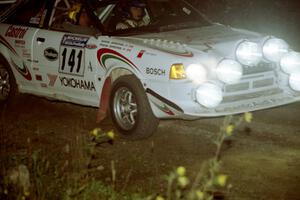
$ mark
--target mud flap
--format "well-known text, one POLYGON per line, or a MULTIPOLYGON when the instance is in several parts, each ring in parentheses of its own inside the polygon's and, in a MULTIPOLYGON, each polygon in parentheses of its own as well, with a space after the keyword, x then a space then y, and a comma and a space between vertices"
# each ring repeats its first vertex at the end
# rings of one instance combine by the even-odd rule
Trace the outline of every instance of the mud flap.
POLYGON ((111 86, 111 78, 110 76, 106 78, 101 95, 100 104, 99 102, 99 107, 96 120, 96 123, 99 123, 105 119, 107 115, 107 110, 108 110, 110 94, 111 86))

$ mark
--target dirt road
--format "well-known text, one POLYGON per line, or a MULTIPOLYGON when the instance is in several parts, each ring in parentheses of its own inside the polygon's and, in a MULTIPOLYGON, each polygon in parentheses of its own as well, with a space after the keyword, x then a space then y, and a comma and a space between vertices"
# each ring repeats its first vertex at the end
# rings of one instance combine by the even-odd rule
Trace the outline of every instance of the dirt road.
MULTIPOLYGON (((254 112, 253 123, 240 127, 226 144, 223 153, 223 161, 222 172, 228 174, 232 188, 225 199, 263 199, 270 200, 277 199, 300 200, 300 103, 264 111, 254 112)), ((173 120, 161 122, 158 131, 149 139, 141 141, 126 141, 117 137, 114 145, 104 144, 96 148, 97 152, 90 167, 94 172, 96 178, 101 179, 105 182, 110 183, 112 161, 114 161, 117 174, 117 188, 123 188, 129 191, 136 191, 146 193, 155 191, 160 192, 167 185, 163 177, 179 165, 186 166, 190 178, 196 175, 203 161, 211 157, 216 149, 212 140, 219 128, 223 118, 190 121, 173 120)), ((1 110, 2 120, 1 143, 1 159, 6 161, 5 166, 13 165, 16 159, 7 159, 23 156, 25 160, 29 142, 31 151, 39 150, 50 156, 59 163, 66 159, 63 150, 67 144, 76 149, 75 138, 87 135, 89 131, 98 126, 95 122, 96 109, 65 103, 48 101, 48 100, 27 95, 20 95, 16 101, 1 110)), ((99 126, 108 131, 113 128, 110 120, 106 120, 99 126)))

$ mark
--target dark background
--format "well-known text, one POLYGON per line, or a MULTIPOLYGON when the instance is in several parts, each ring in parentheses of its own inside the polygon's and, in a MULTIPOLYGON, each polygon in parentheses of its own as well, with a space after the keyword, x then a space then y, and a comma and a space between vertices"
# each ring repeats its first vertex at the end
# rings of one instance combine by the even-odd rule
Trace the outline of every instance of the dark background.
MULTIPOLYGON (((198 8, 214 21, 230 25, 237 28, 244 28, 261 33, 270 34, 284 39, 293 47, 300 51, 300 37, 299 39, 300 31, 300 1, 288 0, 186 0, 198 8)), ((0 5, 0 13, 5 7, 4 5, 0 5)))
POLYGON ((270 34, 284 39, 293 47, 295 47, 299 52, 300 48, 300 1, 284 0, 207 0, 203 1, 199 0, 188 0, 202 11, 214 21, 230 25, 234 27, 250 29, 250 30, 262 33, 270 34))

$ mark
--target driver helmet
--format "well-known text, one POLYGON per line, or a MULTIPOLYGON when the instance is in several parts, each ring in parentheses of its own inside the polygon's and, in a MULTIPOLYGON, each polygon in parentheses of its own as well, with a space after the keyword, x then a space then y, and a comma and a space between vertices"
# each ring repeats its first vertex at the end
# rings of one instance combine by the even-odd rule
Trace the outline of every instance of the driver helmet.
POLYGON ((143 10, 142 18, 143 17, 145 16, 144 8, 146 8, 146 4, 143 2, 139 0, 130 0, 128 1, 127 1, 124 12, 123 13, 123 14, 125 18, 129 18, 133 17, 131 15, 130 8, 133 7, 142 8, 143 10))
POLYGON ((70 21, 74 24, 78 24, 79 23, 79 19, 82 8, 82 4, 80 3, 75 3, 70 9, 68 12, 68 17, 70 21))

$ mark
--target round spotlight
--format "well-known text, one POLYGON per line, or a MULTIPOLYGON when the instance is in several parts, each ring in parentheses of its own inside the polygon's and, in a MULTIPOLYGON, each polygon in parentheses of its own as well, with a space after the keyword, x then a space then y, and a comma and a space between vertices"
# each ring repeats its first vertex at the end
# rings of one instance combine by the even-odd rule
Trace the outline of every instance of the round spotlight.
POLYGON ((258 64, 261 60, 262 58, 262 54, 261 49, 257 43, 252 42, 248 41, 244 41, 238 45, 236 52, 236 57, 239 62, 244 65, 250 66, 254 66, 258 64))
POLYGON ((300 71, 300 53, 296 52, 292 51, 294 52, 289 52, 288 54, 284 55, 280 61, 280 64, 282 69, 285 73, 292 74, 292 73, 300 71))
POLYGON ((186 70, 186 74, 188 78, 195 82, 195 83, 200 84, 206 81, 207 77, 207 71, 204 66, 203 66, 199 64, 192 64, 188 66, 186 70))
POLYGON ((264 57, 270 61, 275 62, 279 62, 284 55, 289 52, 289 46, 284 40, 276 38, 271 38, 266 41, 263 47, 263 53, 264 57))
POLYGON ((198 103, 208 108, 214 108, 218 106, 221 102, 223 100, 223 96, 222 89, 218 86, 214 84, 210 83, 205 83, 201 85, 200 86, 196 92, 196 96, 198 103))
POLYGON ((296 91, 300 91, 300 72, 298 72, 291 74, 291 75, 289 79, 289 83, 291 88, 296 91))
POLYGON ((233 84, 239 82, 243 74, 243 69, 241 65, 241 64, 234 60, 228 59, 224 59, 226 60, 223 60, 219 63, 216 72, 217 70, 217 77, 222 81, 225 83, 229 84, 233 84))

